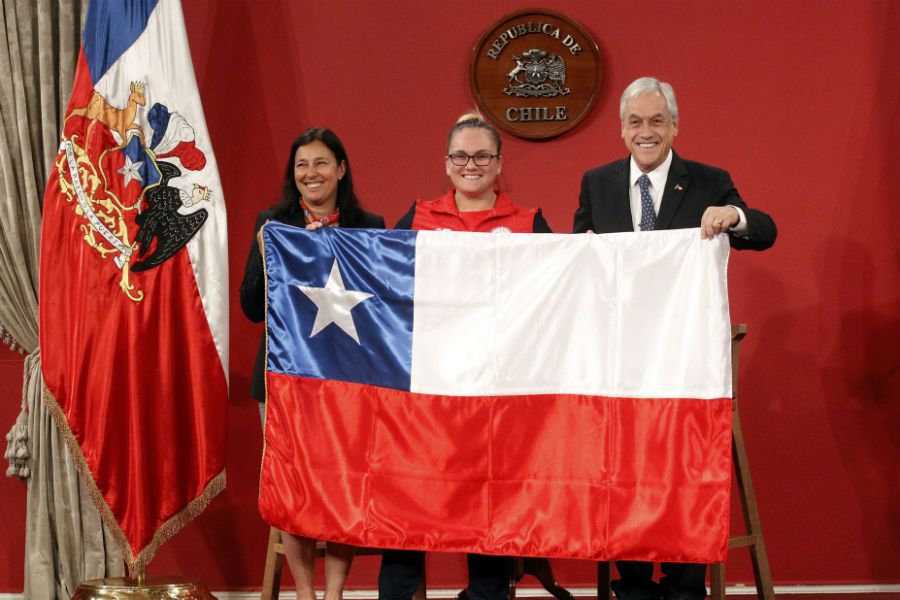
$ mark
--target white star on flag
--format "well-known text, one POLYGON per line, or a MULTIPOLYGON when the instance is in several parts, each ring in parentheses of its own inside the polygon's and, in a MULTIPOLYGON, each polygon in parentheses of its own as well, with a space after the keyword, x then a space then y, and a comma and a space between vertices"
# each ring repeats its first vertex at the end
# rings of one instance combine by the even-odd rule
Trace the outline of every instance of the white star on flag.
POLYGON ((117 170, 117 173, 124 175, 124 182, 123 187, 127 187, 132 180, 136 180, 143 184, 143 180, 138 170, 143 166, 143 161, 133 161, 127 156, 125 156, 125 165, 121 168, 117 170))
POLYGON ((344 285, 336 258, 327 281, 324 287, 297 286, 315 304, 318 309, 313 327, 309 337, 311 338, 331 323, 335 324, 352 338, 356 343, 360 345, 359 337, 351 313, 352 309, 360 303, 374 296, 365 292, 347 290, 344 285))

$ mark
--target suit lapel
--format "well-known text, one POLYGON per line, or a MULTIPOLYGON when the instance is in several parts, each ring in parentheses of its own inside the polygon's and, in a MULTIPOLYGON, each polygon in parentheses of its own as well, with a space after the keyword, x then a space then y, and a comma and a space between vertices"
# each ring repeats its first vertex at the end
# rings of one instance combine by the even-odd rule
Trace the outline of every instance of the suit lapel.
POLYGON ((672 162, 665 186, 656 222, 655 229, 669 229, 676 214, 686 194, 689 182, 688 172, 681 158, 673 152, 672 162))
POLYGON ((612 184, 612 198, 614 198, 611 217, 611 221, 614 227, 612 231, 623 232, 627 232, 634 231, 634 225, 631 212, 629 176, 630 168, 630 159, 621 160, 617 170, 613 173, 612 184))

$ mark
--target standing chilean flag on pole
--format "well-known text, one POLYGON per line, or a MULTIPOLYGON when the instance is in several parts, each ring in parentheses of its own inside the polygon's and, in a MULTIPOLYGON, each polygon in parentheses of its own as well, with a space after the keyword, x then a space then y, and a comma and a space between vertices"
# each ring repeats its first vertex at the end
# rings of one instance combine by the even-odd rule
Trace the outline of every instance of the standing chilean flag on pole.
POLYGON ((227 243, 224 199, 196 85, 179 0, 91 0, 73 90, 64 124, 60 147, 44 197, 40 273, 40 334, 46 400, 106 525, 120 543, 131 571, 145 567, 161 544, 201 511, 225 487, 225 458, 228 348, 227 243))
POLYGON ((727 552, 731 474, 731 364, 726 271, 729 247, 726 235, 703 241, 697 229, 581 236, 320 229, 314 233, 272 222, 263 229, 267 285, 267 417, 259 503, 263 518, 279 529, 306 536, 364 546, 527 556, 690 562, 722 562, 727 552))

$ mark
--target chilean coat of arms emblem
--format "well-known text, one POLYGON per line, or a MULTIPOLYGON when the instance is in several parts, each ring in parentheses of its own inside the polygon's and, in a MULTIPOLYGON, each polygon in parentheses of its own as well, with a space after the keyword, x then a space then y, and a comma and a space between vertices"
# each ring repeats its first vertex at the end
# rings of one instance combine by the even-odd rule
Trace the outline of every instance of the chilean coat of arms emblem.
POLYGON ((506 95, 522 97, 552 97, 570 94, 571 90, 566 87, 566 68, 564 60, 557 54, 534 48, 524 51, 521 57, 513 54, 512 59, 517 64, 507 75, 510 84, 503 90, 506 95))
POLYGON ((171 258, 193 238, 207 220, 208 211, 201 206, 211 200, 211 190, 205 185, 181 183, 186 171, 202 171, 206 164, 206 157, 196 145, 194 130, 185 118, 162 103, 155 103, 146 113, 147 129, 139 124, 139 115, 146 103, 146 85, 142 82, 131 82, 127 105, 123 108, 113 106, 96 90, 86 105, 71 109, 66 118, 60 152, 55 163, 60 189, 65 199, 72 205, 83 241, 103 259, 109 258, 120 274, 118 284, 124 294, 133 301, 143 300, 143 292, 130 280, 129 273, 145 271, 158 267, 171 258))

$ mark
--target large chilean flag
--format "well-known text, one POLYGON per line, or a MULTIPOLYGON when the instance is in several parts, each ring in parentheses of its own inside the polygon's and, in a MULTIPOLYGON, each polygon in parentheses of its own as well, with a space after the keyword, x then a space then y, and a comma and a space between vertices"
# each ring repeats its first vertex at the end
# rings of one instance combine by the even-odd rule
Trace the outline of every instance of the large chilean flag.
POLYGON ((179 0, 91 0, 73 90, 64 125, 61 144, 44 197, 40 270, 40 340, 46 401, 65 437, 103 519, 121 546, 131 571, 148 563, 160 545, 197 514, 224 488, 228 346, 228 284, 225 204, 195 80, 179 0))
POLYGON ((268 523, 296 534, 365 546, 549 557, 715 562, 726 557, 729 518, 731 415, 730 334, 726 275, 728 239, 702 240, 697 230, 571 236, 321 229, 313 233, 272 222, 264 230, 268 298, 267 419, 259 508, 268 523))

